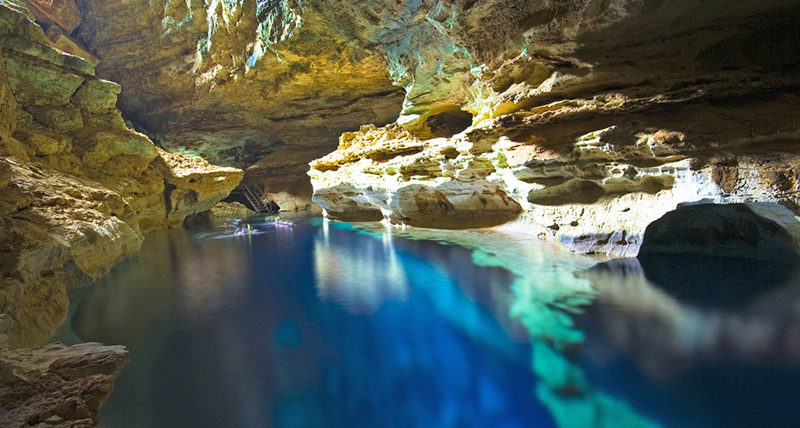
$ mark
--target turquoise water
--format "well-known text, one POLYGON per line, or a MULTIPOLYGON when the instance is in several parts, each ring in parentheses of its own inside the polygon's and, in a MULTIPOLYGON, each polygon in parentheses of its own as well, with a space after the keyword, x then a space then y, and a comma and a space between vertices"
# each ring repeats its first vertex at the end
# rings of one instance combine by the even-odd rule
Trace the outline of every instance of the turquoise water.
POLYGON ((795 426, 800 385, 800 326, 798 277, 792 269, 756 266, 736 270, 725 264, 710 279, 690 269, 692 263, 631 260, 607 263, 562 253, 537 240, 500 232, 391 230, 375 224, 358 230, 346 224, 307 220, 291 226, 252 224, 255 234, 228 236, 224 230, 197 232, 178 230, 150 234, 139 254, 120 264, 93 286, 73 292, 70 318, 60 333, 61 339, 127 345, 132 357, 101 413, 101 427, 502 427, 795 426), (691 277, 705 284, 740 287, 726 272, 742 283, 759 281, 759 288, 734 295, 692 292, 691 277), (681 275, 670 275, 678 263, 681 275))

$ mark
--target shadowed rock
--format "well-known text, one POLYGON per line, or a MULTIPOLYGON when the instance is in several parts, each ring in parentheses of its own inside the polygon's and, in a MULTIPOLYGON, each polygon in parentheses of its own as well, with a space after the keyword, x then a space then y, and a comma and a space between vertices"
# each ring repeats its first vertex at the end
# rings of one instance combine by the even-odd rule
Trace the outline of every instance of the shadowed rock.
POLYGON ((7 427, 38 426, 91 427, 97 425, 99 409, 113 389, 113 382, 128 360, 128 351, 123 347, 86 343, 70 347, 59 345, 49 345, 39 348, 13 350, 0 347, 0 425, 7 427))
POLYGON ((645 232, 639 256, 643 257, 656 254, 681 254, 690 257, 696 255, 770 261, 780 263, 797 263, 800 259, 794 244, 794 239, 785 229, 775 222, 756 214, 744 204, 701 204, 682 206, 668 213, 648 226, 645 232))

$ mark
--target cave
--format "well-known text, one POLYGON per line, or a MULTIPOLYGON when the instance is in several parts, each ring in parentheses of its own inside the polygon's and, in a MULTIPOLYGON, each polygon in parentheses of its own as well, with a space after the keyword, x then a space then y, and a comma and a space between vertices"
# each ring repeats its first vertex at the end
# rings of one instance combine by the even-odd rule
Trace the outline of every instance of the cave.
POLYGON ((452 110, 432 115, 426 119, 425 123, 430 130, 432 137, 442 137, 449 138, 469 128, 472 123, 473 118, 471 114, 462 110, 452 110))
POLYGON ((796 426, 800 412, 790 401, 800 395, 800 254, 800 29, 800 0, 674 2, 639 0, 549 2, 499 1, 344 1, 0 0, 0 426, 221 427, 373 427, 796 426))

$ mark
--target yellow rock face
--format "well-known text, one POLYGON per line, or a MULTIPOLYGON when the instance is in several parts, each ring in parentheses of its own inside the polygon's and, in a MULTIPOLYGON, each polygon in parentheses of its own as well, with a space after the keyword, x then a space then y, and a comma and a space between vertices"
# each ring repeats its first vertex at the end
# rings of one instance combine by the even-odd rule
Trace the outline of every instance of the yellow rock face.
MULTIPOLYGON (((97 69, 100 75, 121 84, 125 89, 120 96, 120 107, 149 133, 159 135, 159 143, 168 150, 203 156, 216 164, 247 168, 287 143, 294 151, 315 150, 332 151, 341 133, 367 123, 386 124, 396 119, 402 102, 403 90, 393 86, 382 55, 333 25, 326 15, 330 8, 303 2, 210 1, 192 2, 158 0, 125 2, 85 1, 83 24, 76 35, 102 60, 97 69)), ((297 165, 304 165, 314 157, 306 157, 297 165)))
POLYGON ((464 228, 492 226, 512 220, 520 214, 522 206, 488 178, 496 169, 490 158, 481 154, 475 156, 470 151, 475 146, 465 140, 440 139, 424 141, 418 140, 396 124, 383 128, 366 126, 356 133, 347 133, 342 136, 337 151, 311 163, 310 175, 315 189, 314 201, 324 209, 330 218, 346 220, 376 220, 386 216, 395 222, 423 227, 450 228, 464 228))
POLYGON ((214 166, 199 158, 168 153, 155 147, 149 138, 126 127, 116 106, 119 85, 95 78, 92 66, 79 58, 65 55, 52 47, 40 28, 20 13, 0 5, 0 88, 0 276, 0 345, 36 345, 44 342, 64 319, 68 304, 65 290, 104 274, 116 261, 137 252, 146 231, 180 224, 187 215, 207 210, 231 191, 243 177, 242 170, 214 166))
POLYGON ((547 108, 527 108, 486 120, 450 138, 420 140, 395 124, 382 128, 367 125, 358 132, 343 134, 338 150, 310 163, 315 200, 331 218, 346 220, 373 220, 386 218, 395 223, 438 228, 461 228, 491 226, 517 219, 527 227, 515 229, 558 243, 576 252, 635 257, 646 226, 681 203, 704 200, 722 203, 750 201, 775 202, 796 207, 799 182, 795 173, 800 154, 782 152, 785 142, 775 132, 783 126, 797 97, 765 102, 752 125, 751 148, 761 146, 763 153, 742 153, 741 129, 725 122, 739 115, 744 122, 747 108, 737 105, 698 106, 693 100, 635 99, 617 93, 605 96, 554 103, 547 108), (664 103, 669 105, 655 121, 650 110, 664 103), (728 153, 727 157, 708 157, 709 150, 728 153), (770 119, 779 111, 778 120, 770 119))

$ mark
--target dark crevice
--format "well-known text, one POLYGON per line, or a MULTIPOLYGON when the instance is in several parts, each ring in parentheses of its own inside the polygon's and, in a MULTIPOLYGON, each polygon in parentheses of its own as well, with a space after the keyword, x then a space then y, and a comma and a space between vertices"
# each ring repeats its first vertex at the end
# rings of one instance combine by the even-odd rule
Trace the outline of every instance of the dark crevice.
POLYGON ((164 203, 166 212, 164 217, 168 217, 171 212, 173 211, 171 193, 178 187, 164 179, 164 203))

